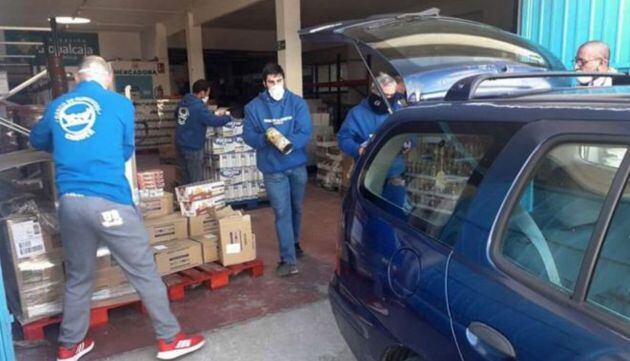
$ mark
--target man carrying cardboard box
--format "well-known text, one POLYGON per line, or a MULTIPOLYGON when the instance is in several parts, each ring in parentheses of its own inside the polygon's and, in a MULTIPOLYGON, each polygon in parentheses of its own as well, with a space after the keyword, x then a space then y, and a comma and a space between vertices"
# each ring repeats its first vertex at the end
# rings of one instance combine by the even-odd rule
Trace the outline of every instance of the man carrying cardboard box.
POLYGON ((89 327, 90 305, 94 271, 99 240, 105 243, 133 286, 138 292, 151 317, 158 340, 158 359, 173 359, 201 348, 204 343, 203 337, 198 335, 189 336, 181 332, 179 323, 171 312, 164 284, 157 272, 151 247, 140 216, 133 204, 130 188, 125 176, 125 162, 134 154, 134 107, 129 100, 109 90, 113 79, 112 67, 101 57, 89 56, 84 59, 80 67, 77 86, 73 91, 58 98, 49 105, 43 117, 31 132, 30 143, 37 149, 52 152, 56 170, 56 183, 60 198, 59 218, 62 241, 66 256, 66 278, 63 317, 59 338, 58 361, 76 361, 94 348, 94 342, 86 336, 89 327))

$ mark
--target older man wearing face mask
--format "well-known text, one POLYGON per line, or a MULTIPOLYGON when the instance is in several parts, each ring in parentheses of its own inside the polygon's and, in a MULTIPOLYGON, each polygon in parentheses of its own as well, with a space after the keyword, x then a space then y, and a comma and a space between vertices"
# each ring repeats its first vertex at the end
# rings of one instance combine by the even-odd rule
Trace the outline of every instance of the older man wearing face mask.
MULTIPOLYGON (((372 85, 371 94, 357 105, 350 110, 337 136, 340 149, 346 154, 356 159, 363 154, 367 145, 369 140, 383 124, 389 115, 387 106, 379 94, 375 85, 372 85)), ((404 96, 397 92, 398 84, 394 78, 387 74, 381 73, 376 79, 394 111, 403 106, 404 96)))
MULTIPOLYGON (((581 45, 574 60, 575 66, 575 70, 579 72, 602 73, 615 73, 617 71, 609 66, 610 53, 610 49, 606 43, 599 41, 590 41, 581 45)), ((612 86, 612 78, 608 77, 603 77, 584 76, 576 78, 581 86, 595 87, 612 86)))
POLYGON ((306 168, 307 158, 306 148, 310 140, 312 128, 308 106, 302 98, 286 89, 284 81, 284 72, 280 64, 270 63, 264 67, 262 74, 265 90, 245 106, 244 141, 257 151, 257 165, 264 177, 264 183, 270 203, 274 211, 277 237, 279 242, 280 260, 275 273, 281 277, 291 276, 299 273, 296 258, 302 256, 302 250, 299 244, 302 214, 302 207, 307 179, 307 172, 306 168), (279 138, 284 145, 280 146, 279 138))
POLYGON ((219 127, 224 125, 231 121, 230 113, 222 114, 220 113, 214 114, 209 111, 207 107, 207 103, 210 93, 210 84, 205 80, 201 79, 194 83, 192 89, 192 93, 186 95, 180 102, 176 111, 176 141, 179 165, 182 170, 182 184, 194 183, 203 180, 204 148, 206 140, 206 130, 208 126, 219 127))
MULTIPOLYGON (((389 115, 387 105, 382 99, 375 85, 373 85, 370 95, 359 104, 350 110, 337 136, 339 147, 344 153, 356 159, 363 155, 371 138, 385 122, 389 115)), ((383 196, 401 207, 405 204, 405 182, 402 176, 405 170, 404 157, 402 153, 393 160, 388 173, 388 178, 384 187, 383 196)), ((393 77, 385 73, 381 73, 376 79, 393 110, 397 110, 405 105, 404 95, 398 92, 399 84, 393 77)), ((412 146, 413 138, 404 144, 403 154, 412 146)))

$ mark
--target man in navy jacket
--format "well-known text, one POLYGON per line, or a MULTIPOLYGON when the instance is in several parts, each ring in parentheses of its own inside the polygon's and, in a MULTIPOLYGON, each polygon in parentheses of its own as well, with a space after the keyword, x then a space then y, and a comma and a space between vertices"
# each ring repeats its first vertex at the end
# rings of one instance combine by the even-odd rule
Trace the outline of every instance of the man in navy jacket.
POLYGON ((176 142, 178 157, 178 162, 182 171, 182 184, 194 183, 203 180, 204 149, 206 140, 206 131, 208 126, 219 127, 224 125, 232 120, 228 113, 224 115, 216 115, 210 112, 206 105, 210 92, 210 87, 208 82, 202 79, 195 82, 192 88, 192 93, 185 95, 179 104, 176 113, 176 142))
MULTIPOLYGON (((350 110, 337 136, 340 150, 356 160, 364 153, 371 138, 382 126, 390 115, 386 105, 373 84, 371 94, 350 110)), ((388 172, 382 195, 385 198, 402 207, 405 201, 406 191, 405 182, 402 176, 405 170, 404 156, 400 155, 394 158, 388 172)), ((404 95, 397 92, 398 85, 396 80, 388 74, 381 73, 376 79, 394 111, 404 106, 404 95)), ((412 142, 406 143, 407 150, 412 142)))
POLYGON ((266 89, 245 106, 244 141, 257 151, 257 166, 264 176, 265 187, 276 218, 276 229, 280 252, 280 262, 276 271, 279 276, 290 276, 298 273, 296 256, 302 254, 299 242, 302 213, 302 207, 307 179, 306 165, 307 161, 306 147, 310 140, 312 128, 308 106, 302 98, 284 88, 284 71, 278 64, 270 63, 263 70, 263 84, 266 89), (266 134, 269 128, 274 128, 287 138, 293 145, 293 150, 287 154, 281 152, 268 140, 266 134))
POLYGON ((93 277, 99 243, 104 242, 132 285, 138 292, 151 318, 158 340, 158 359, 172 359, 199 349, 205 342, 200 335, 184 335, 170 308, 165 287, 157 271, 146 231, 132 200, 131 190, 125 175, 125 162, 134 154, 134 106, 127 98, 108 90, 114 77, 111 67, 102 57, 88 56, 81 63, 76 89, 54 100, 47 108, 42 119, 36 124, 30 135, 30 144, 37 149, 51 152, 55 164, 57 189, 59 194, 59 220, 62 242, 64 248, 66 277, 63 316, 59 337, 58 361, 76 361, 94 348, 94 342, 86 336, 89 327, 93 277))

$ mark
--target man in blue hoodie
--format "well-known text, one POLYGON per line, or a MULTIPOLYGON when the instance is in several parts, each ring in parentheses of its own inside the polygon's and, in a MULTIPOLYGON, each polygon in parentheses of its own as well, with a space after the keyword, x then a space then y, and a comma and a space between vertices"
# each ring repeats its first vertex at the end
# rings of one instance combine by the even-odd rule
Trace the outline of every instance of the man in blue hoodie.
POLYGON ((208 126, 219 127, 224 125, 232 120, 228 112, 224 115, 216 115, 210 112, 206 105, 210 92, 210 84, 205 80, 201 79, 194 83, 192 89, 192 93, 186 95, 181 101, 176 111, 176 142, 178 157, 178 162, 182 171, 182 184, 187 184, 197 182, 203 180, 204 149, 206 140, 206 131, 208 126))
POLYGON ((280 262, 275 273, 283 277, 298 274, 296 255, 302 253, 299 244, 303 202, 307 178, 306 164, 307 160, 306 147, 310 140, 312 128, 308 106, 302 98, 284 88, 284 71, 278 64, 270 63, 265 66, 262 73, 265 90, 245 106, 244 141, 257 151, 257 166, 264 176, 264 184, 276 219, 275 223, 280 252, 280 262), (292 151, 283 153, 271 143, 267 135, 275 129, 292 144, 292 151))
POLYGON ((125 175, 125 163, 134 154, 134 106, 128 99, 108 90, 113 80, 113 73, 110 65, 101 57, 89 56, 82 61, 77 79, 78 84, 74 90, 54 100, 47 108, 43 117, 31 131, 30 140, 32 147, 52 153, 56 171, 56 183, 59 196, 59 222, 65 257, 66 280, 62 322, 59 336, 58 361, 76 361, 94 348, 94 342, 86 336, 89 327, 93 277, 99 243, 104 242, 130 282, 139 294, 151 318, 158 341, 158 359, 172 359, 199 349, 204 343, 203 337, 196 335, 189 336, 182 333, 179 324, 170 309, 165 287, 155 266, 152 249, 140 215, 133 204, 130 186, 125 175))
MULTIPOLYGON (((373 83, 370 95, 350 110, 337 136, 340 150, 356 160, 363 154, 370 140, 386 121, 390 115, 387 106, 373 83)), ((406 194, 405 182, 402 176, 405 166, 403 156, 396 156, 388 172, 386 183, 383 190, 383 197, 402 207, 404 203, 406 194)), ((381 73, 376 79, 389 103, 394 111, 404 106, 404 95, 397 92, 398 83, 394 78, 385 73, 381 73)), ((407 142, 405 146, 408 150, 411 143, 407 142)))

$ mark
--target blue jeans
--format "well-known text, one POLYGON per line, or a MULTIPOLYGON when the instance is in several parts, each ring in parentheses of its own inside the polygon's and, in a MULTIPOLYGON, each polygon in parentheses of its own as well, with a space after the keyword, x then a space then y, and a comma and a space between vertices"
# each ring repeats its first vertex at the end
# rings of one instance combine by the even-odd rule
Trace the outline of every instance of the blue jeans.
POLYGON ((307 178, 307 171, 305 166, 301 166, 283 172, 264 174, 264 182, 269 200, 275 214, 275 221, 277 237, 279 242, 280 256, 281 261, 291 265, 296 265, 295 245, 299 242, 303 203, 307 178))
POLYGON ((188 184, 198 182, 204 179, 203 171, 204 159, 204 149, 194 151, 190 151, 178 150, 177 157, 178 155, 178 164, 181 169, 182 173, 182 184, 188 184))

